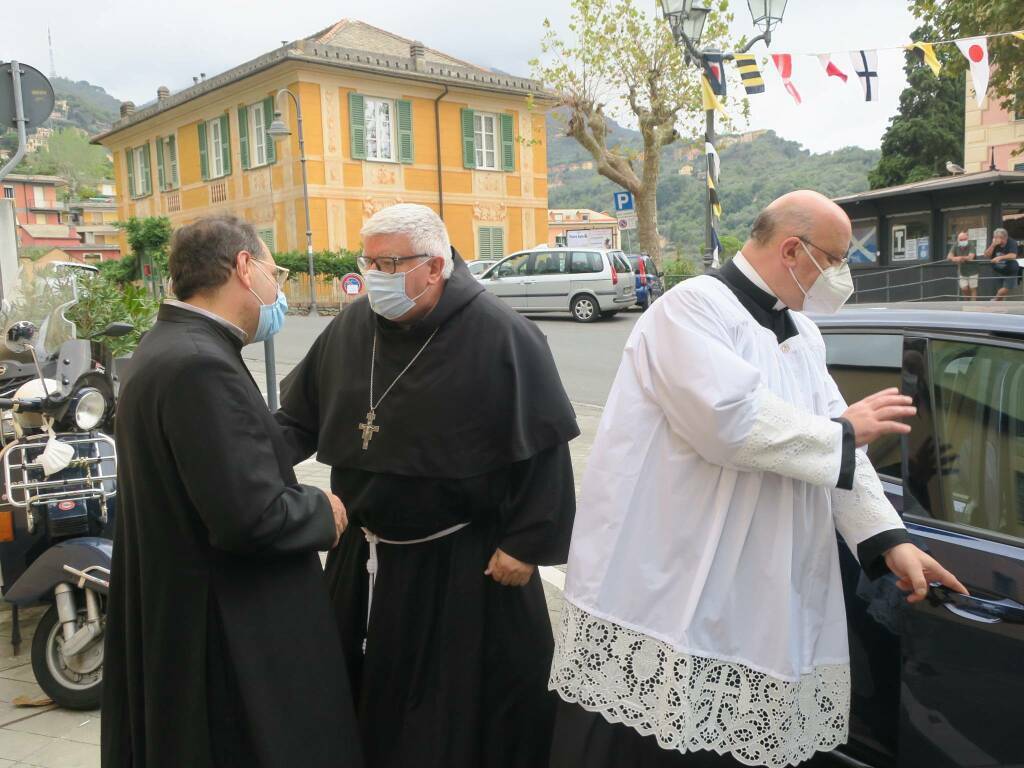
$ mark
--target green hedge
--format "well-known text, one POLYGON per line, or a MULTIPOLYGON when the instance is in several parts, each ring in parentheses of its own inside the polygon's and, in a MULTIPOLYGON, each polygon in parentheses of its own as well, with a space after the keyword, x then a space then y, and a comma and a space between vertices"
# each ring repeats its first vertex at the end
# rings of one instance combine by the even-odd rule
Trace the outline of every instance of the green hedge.
MULTIPOLYGON (((359 271, 356 260, 358 253, 344 250, 340 251, 325 250, 314 253, 314 273, 320 275, 327 275, 339 278, 346 274, 359 271)), ((294 251, 288 251, 274 254, 274 259, 279 266, 289 269, 294 274, 308 274, 308 258, 306 252, 294 251)))

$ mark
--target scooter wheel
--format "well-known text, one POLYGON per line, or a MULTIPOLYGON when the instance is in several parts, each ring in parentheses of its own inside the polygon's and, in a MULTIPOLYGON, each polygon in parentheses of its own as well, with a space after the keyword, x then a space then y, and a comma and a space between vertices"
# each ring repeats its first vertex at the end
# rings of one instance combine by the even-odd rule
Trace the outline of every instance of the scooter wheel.
POLYGON ((35 631, 32 646, 31 660, 36 680, 45 693, 59 706, 73 710, 90 710, 99 708, 102 696, 102 667, 103 641, 99 639, 75 657, 71 666, 64 658, 62 653, 63 637, 56 607, 51 605, 42 617, 35 631))

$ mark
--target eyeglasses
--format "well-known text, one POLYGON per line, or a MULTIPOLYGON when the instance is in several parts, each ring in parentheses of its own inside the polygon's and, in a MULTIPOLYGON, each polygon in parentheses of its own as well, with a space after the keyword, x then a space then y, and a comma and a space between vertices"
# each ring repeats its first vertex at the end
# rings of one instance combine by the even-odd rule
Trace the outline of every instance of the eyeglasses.
MULTIPOLYGON (((290 274, 290 270, 274 264, 273 267, 274 270, 272 278, 276 283, 278 288, 283 288, 290 274)), ((260 265, 266 275, 265 266, 269 266, 265 261, 258 259, 253 260, 260 265)))
POLYGON ((848 263, 850 257, 846 256, 841 257, 835 256, 828 251, 816 245, 806 238, 798 236, 798 238, 804 243, 822 252, 826 256, 829 266, 840 267, 848 263))
POLYGON ((362 272, 372 269, 391 274, 395 273, 398 269, 399 262, 417 259, 430 258, 428 254, 419 254, 421 255, 405 256, 401 257, 397 256, 366 257, 362 256, 357 257, 357 264, 362 272))

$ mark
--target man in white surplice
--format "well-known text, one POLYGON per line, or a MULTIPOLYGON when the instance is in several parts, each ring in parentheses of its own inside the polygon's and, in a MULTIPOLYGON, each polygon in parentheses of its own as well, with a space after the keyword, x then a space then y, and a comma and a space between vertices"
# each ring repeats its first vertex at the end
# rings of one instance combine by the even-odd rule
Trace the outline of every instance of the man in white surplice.
POLYGON ((900 420, 914 414, 909 399, 890 389, 847 407, 826 368, 824 342, 814 323, 797 311, 836 312, 854 288, 845 259, 852 225, 842 210, 816 192, 800 191, 781 197, 760 214, 742 251, 718 273, 696 277, 668 292, 638 321, 625 350, 585 473, 569 556, 564 613, 549 684, 561 697, 551 768, 581 768, 728 765, 792 766, 847 740, 850 695, 849 658, 836 529, 872 579, 893 572, 911 602, 925 598, 929 580, 965 591, 956 579, 911 542, 863 449, 880 435, 910 431, 900 420))

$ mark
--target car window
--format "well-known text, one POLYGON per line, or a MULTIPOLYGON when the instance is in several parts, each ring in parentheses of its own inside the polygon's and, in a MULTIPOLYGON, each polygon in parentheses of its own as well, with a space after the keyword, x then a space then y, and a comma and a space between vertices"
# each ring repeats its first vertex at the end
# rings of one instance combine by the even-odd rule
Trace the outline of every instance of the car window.
POLYGON ((661 276, 653 259, 649 257, 644 257, 644 261, 647 274, 659 277, 661 276))
POLYGON ((632 268, 622 252, 609 252, 609 256, 617 272, 632 272, 632 268))
POLYGON ((571 272, 575 274, 598 273, 604 271, 600 254, 595 252, 572 252, 571 257, 571 272))
POLYGON ((568 270, 568 254, 565 252, 542 252, 537 254, 533 274, 538 275, 565 274, 568 270))
MULTIPOLYGON (((852 404, 888 387, 901 387, 902 350, 903 336, 893 334, 833 333, 824 335, 826 350, 826 362, 829 370, 847 404, 852 404)), ((902 474, 901 441, 899 435, 886 435, 873 442, 868 449, 869 456, 878 473, 895 482, 900 482, 902 474)))
POLYGON ((486 262, 477 261, 469 263, 468 267, 471 273, 475 275, 481 274, 491 266, 493 262, 486 262))
POLYGON ((532 264, 534 254, 529 253, 511 257, 500 264, 496 271, 497 277, 505 277, 524 276, 532 274, 532 264))
POLYGON ((939 468, 942 508, 932 513, 944 520, 992 532, 1024 538, 1024 350, 954 341, 932 340, 929 345, 929 370, 933 392, 933 410, 936 434, 932 453, 919 459, 939 468))

